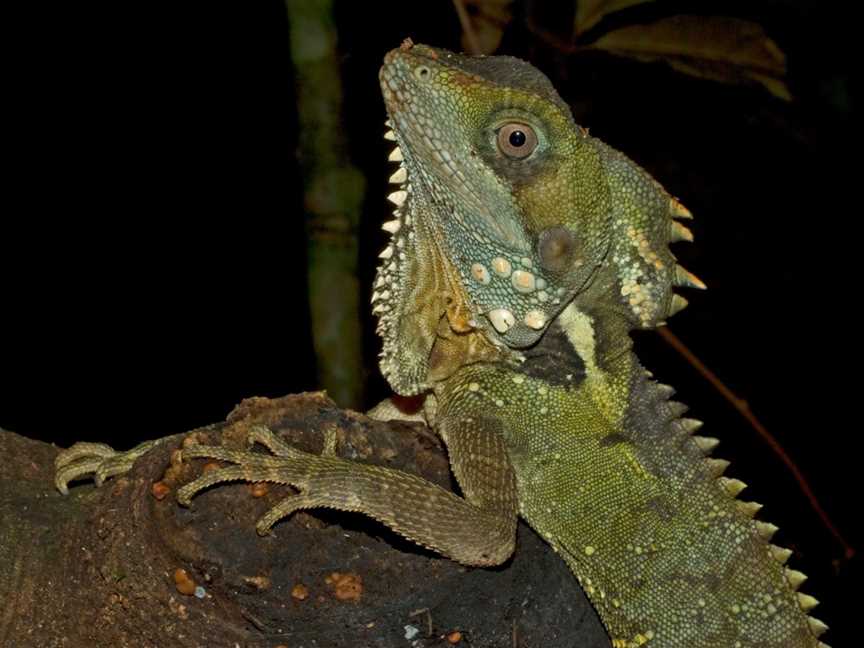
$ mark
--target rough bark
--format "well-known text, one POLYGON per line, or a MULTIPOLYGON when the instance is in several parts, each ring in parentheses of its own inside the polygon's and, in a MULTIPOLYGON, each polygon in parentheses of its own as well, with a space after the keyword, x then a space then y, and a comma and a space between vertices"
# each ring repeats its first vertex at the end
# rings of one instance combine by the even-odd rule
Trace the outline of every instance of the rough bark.
MULTIPOLYGON (((333 511, 299 513, 277 525, 270 537, 257 536, 254 521, 291 489, 269 486, 264 493, 242 483, 215 487, 195 498, 192 509, 179 507, 172 496, 177 487, 201 473, 203 460, 171 466, 172 455, 186 435, 170 436, 139 460, 130 472, 96 489, 90 482, 74 486, 66 498, 53 487, 55 447, 0 430, 0 646, 102 646, 385 647, 461 645, 475 647, 609 647, 604 631, 564 563, 529 529, 520 526, 516 556, 498 569, 469 569, 413 545, 366 518, 333 511), (174 575, 184 568, 198 595, 181 593, 174 575), (154 483, 172 488, 163 499, 154 496, 154 483)), ((252 398, 241 403, 225 422, 194 431, 201 443, 240 445, 250 423, 265 424, 302 450, 320 452, 324 427, 338 428, 337 453, 344 458, 386 465, 419 474, 445 487, 452 487, 446 456, 436 437, 420 424, 378 423, 354 412, 337 409, 323 394, 307 394, 274 399, 252 398)))

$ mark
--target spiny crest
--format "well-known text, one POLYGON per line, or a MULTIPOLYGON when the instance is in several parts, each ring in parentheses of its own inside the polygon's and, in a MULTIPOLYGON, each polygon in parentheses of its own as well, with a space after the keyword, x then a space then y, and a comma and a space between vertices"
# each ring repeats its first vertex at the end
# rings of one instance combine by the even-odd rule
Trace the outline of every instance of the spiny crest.
MULTIPOLYGON (((752 520, 762 507, 760 503, 737 500, 738 496, 747 486, 742 480, 722 476, 730 462, 708 456, 720 443, 715 438, 698 436, 694 434, 703 425, 699 420, 682 418, 676 421, 680 429, 691 435, 691 440, 705 456, 705 462, 708 473, 717 478, 720 487, 732 498, 736 500, 736 507, 741 515, 752 520)), ((815 597, 798 591, 807 578, 804 573, 784 566, 792 555, 791 550, 770 543, 778 528, 775 524, 759 520, 753 520, 755 532, 766 544, 766 550, 769 558, 782 566, 786 581, 800 608, 806 615, 820 603, 815 597)), ((808 624, 815 637, 820 637, 829 627, 820 620, 808 615, 808 624)), ((829 648, 826 643, 818 642, 819 648, 829 648)))
MULTIPOLYGON (((423 366, 409 367, 401 361, 405 350, 399 348, 399 336, 397 331, 402 315, 399 308, 404 302, 402 293, 409 289, 406 279, 409 254, 414 247, 416 236, 410 210, 407 204, 412 190, 401 148, 397 143, 388 156, 388 160, 399 165, 388 181, 398 187, 386 197, 394 206, 393 218, 384 222, 380 227, 391 236, 388 244, 379 255, 380 262, 378 267, 371 297, 372 311, 378 318, 377 333, 382 337, 383 347, 380 356, 380 365, 383 375, 391 382, 398 393, 406 394, 415 393, 423 388, 423 366), (407 369, 411 375, 403 375, 407 369)), ((388 119, 384 139, 395 143, 396 137, 388 119)))
POLYGON ((680 241, 693 241, 693 233, 679 220, 692 218, 691 213, 644 170, 621 153, 595 140, 608 180, 609 187, 611 246, 609 258, 620 292, 620 298, 629 312, 631 321, 637 328, 651 328, 663 324, 667 318, 683 309, 688 303, 684 297, 673 292, 674 287, 705 289, 705 285, 700 279, 677 263, 668 245, 680 241))
MULTIPOLYGON (((690 211, 674 198, 670 198, 669 206, 670 224, 669 243, 681 241, 693 242, 694 238, 693 232, 675 219, 692 219, 693 217, 690 211)), ((704 282, 695 275, 676 263, 673 285, 677 287, 692 288, 703 290, 707 288, 704 282)), ((673 293, 667 311, 669 317, 684 309, 688 304, 685 298, 677 294, 673 293)))

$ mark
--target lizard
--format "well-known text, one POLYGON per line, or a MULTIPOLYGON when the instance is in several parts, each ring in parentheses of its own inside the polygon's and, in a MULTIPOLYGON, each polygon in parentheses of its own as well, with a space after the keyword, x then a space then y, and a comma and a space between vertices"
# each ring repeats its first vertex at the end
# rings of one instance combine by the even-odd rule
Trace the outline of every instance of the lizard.
MULTIPOLYGON (((383 343, 379 367, 396 394, 424 398, 421 413, 409 417, 390 399, 369 412, 374 418, 422 418, 444 441, 461 496, 401 471, 336 458, 329 437, 321 456, 298 451, 265 428, 253 428, 249 442, 263 444, 272 454, 201 445, 185 446, 182 457, 216 459, 234 464, 207 472, 179 489, 176 499, 185 506, 203 489, 231 480, 278 482, 299 491, 278 503, 256 523, 261 535, 296 510, 320 507, 363 512, 416 543, 468 566, 503 564, 514 551, 517 519, 524 518, 566 562, 598 613, 614 647, 828 648, 818 638, 828 627, 808 613, 819 601, 797 590, 806 576, 785 566, 792 552, 770 542, 777 527, 754 517, 761 505, 736 498, 746 484, 724 474, 729 462, 710 456, 718 439, 695 434, 703 423, 684 416, 685 406, 671 398, 675 390, 654 381, 633 353, 630 331, 660 326, 688 303, 673 287, 705 288, 699 279, 677 264, 668 244, 694 238, 683 223, 693 215, 643 169, 580 127, 546 76, 526 62, 507 56, 470 57, 407 41, 386 55, 379 77, 388 117, 385 138, 395 144, 388 158, 399 165, 392 175, 394 217, 382 225, 392 238, 381 254, 371 300, 383 343)), ((92 471, 98 482, 124 471, 152 442, 121 454, 99 444, 76 444, 58 456, 57 487, 65 493, 68 482, 92 471)))

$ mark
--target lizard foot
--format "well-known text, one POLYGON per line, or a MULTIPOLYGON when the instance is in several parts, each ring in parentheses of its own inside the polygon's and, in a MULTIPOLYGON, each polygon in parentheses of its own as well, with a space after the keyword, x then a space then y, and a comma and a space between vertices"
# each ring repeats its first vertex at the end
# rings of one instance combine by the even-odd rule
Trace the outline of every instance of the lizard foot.
MULTIPOLYGON (((304 452, 292 447, 265 426, 251 427, 247 440, 250 447, 257 443, 266 447, 272 455, 249 451, 238 451, 218 446, 192 445, 182 450, 183 459, 205 458, 231 462, 235 465, 209 471, 177 490, 177 501, 184 506, 190 506, 193 497, 210 486, 228 481, 269 482, 290 485, 303 491, 307 491, 315 475, 332 468, 342 461, 335 458, 336 429, 326 430, 323 454, 319 455, 304 452)), ((267 535, 275 523, 297 510, 322 506, 332 501, 332 497, 318 498, 306 492, 288 497, 281 501, 257 521, 256 528, 259 535, 267 535)))
POLYGON ((466 480, 464 487, 471 499, 463 498, 419 476, 384 466, 343 459, 335 455, 337 427, 325 430, 324 450, 321 455, 304 452, 292 447, 264 426, 250 428, 247 442, 264 445, 273 454, 194 444, 182 449, 182 459, 201 458, 214 459, 235 464, 206 472, 177 491, 177 501, 187 507, 195 495, 208 487, 230 481, 268 482, 288 485, 300 491, 283 498, 256 522, 257 533, 265 536, 278 521, 300 509, 325 508, 362 513, 383 523, 404 537, 468 565, 499 565, 511 555, 515 541, 516 515, 515 480, 499 434, 494 429, 476 431, 471 459, 482 465, 482 482, 493 484, 499 489, 487 497, 479 496, 481 481, 466 480))
POLYGON ((125 452, 119 452, 107 445, 102 443, 79 442, 60 452, 55 459, 55 485, 62 495, 68 495, 68 483, 91 474, 97 487, 101 485, 107 478, 128 472, 136 460, 152 448, 157 443, 156 439, 144 442, 125 452))

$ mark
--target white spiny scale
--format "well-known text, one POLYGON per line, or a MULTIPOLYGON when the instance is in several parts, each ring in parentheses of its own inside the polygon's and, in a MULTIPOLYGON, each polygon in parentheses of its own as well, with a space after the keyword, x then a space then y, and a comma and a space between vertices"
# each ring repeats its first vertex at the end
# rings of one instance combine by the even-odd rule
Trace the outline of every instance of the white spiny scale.
POLYGON ((692 434, 699 430, 703 426, 703 422, 697 419, 689 418, 679 418, 679 423, 684 429, 688 434, 692 434))
POLYGON ((675 278, 673 282, 676 286, 702 289, 706 289, 706 285, 696 276, 688 271, 680 265, 675 265, 675 278))
POLYGON ((379 258, 384 259, 388 259, 392 257, 394 249, 391 245, 389 245, 379 254, 379 258))
POLYGON ((673 220, 671 227, 671 238, 672 242, 685 241, 692 242, 694 239, 693 233, 685 226, 678 222, 673 220))
POLYGON ((808 617, 808 622, 810 627, 813 632, 817 637, 824 633, 824 632, 828 630, 828 626, 825 623, 818 619, 813 617, 808 617))
MULTIPOLYGON (((757 521, 756 526, 757 530, 762 538, 769 541, 777 531, 778 527, 768 522, 761 521, 757 521)), ((786 569, 788 571, 794 571, 786 569)))
POLYGON ((670 385, 662 383, 657 383, 656 388, 660 391, 661 395, 664 399, 668 399, 672 397, 675 393, 675 389, 670 385))
POLYGON ((793 590, 798 590, 799 587, 807 580, 807 576, 800 571, 788 568, 785 568, 785 572, 786 578, 793 590))
POLYGON ((797 595, 798 601, 803 611, 808 612, 818 606, 820 602, 816 598, 806 594, 798 592, 797 595))
POLYGON ((395 131, 391 130, 387 130, 384 135, 384 139, 390 141, 396 141, 395 131))
POLYGON ((736 505, 739 511, 747 517, 752 518, 763 508, 762 504, 756 502, 752 502, 738 501, 736 505))
POLYGON ((706 462, 712 474, 716 477, 722 476, 725 471, 728 467, 730 463, 728 460, 718 459, 708 459, 706 462))
POLYGON ((672 198, 670 202, 670 212, 673 218, 684 219, 692 219, 693 217, 691 212, 675 198, 672 198))
POLYGON ((778 562, 784 565, 792 555, 792 551, 789 549, 777 546, 772 544, 773 545, 769 545, 769 549, 773 558, 778 562))
POLYGON ((693 436, 693 440, 704 454, 709 454, 716 448, 719 443, 719 439, 713 437, 693 436))
POLYGON ((496 330, 500 333, 504 333, 512 327, 515 323, 515 319, 511 311, 503 308, 497 308, 488 312, 487 315, 496 330))
POLYGON ((682 296, 677 294, 673 294, 672 297, 669 308, 669 316, 673 315, 681 311, 687 306, 689 302, 682 296))
POLYGON ((388 161, 393 162, 402 162, 404 159, 402 152, 398 144, 388 156, 388 161))
POLYGON ((732 497, 736 497, 748 486, 744 482, 738 479, 721 477, 720 482, 732 497))
POLYGON ((393 192, 387 196, 388 200, 394 204, 398 207, 400 207, 404 204, 407 197, 407 191, 403 190, 398 190, 393 192))
POLYGON ((373 293, 369 302, 374 304, 380 297, 381 296, 379 292, 377 291, 373 291, 373 293))
POLYGON ((407 170, 404 165, 400 165, 400 167, 390 176, 389 181, 392 184, 402 184, 407 178, 407 170))
POLYGON ((401 221, 397 218, 386 222, 381 225, 382 229, 392 234, 398 232, 401 226, 401 221))

